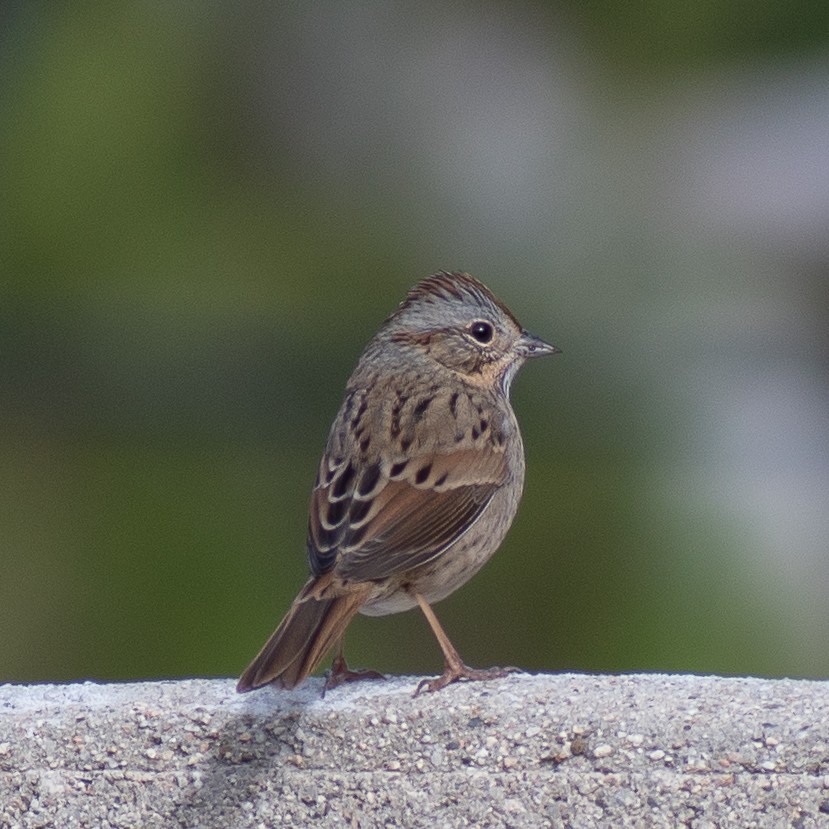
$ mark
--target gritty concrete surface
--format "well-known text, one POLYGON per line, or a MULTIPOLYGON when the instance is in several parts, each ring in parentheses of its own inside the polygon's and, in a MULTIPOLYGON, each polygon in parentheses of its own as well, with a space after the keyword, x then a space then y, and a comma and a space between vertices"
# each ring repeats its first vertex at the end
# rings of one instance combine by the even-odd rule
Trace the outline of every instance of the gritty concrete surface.
POLYGON ((0 827, 96 828, 317 826, 322 827, 742 827, 829 827, 829 682, 649 675, 613 676, 515 674, 498 681, 457 685, 413 700, 414 677, 344 686, 321 698, 319 679, 292 693, 268 689, 239 697, 228 679, 123 684, 0 685, 0 827))

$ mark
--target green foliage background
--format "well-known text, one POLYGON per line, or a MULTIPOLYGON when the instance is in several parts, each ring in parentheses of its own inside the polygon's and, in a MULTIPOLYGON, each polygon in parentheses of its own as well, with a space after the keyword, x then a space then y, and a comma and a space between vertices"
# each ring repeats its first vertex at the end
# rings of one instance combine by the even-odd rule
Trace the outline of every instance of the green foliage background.
MULTIPOLYGON (((743 505, 753 503, 751 480, 733 488, 721 465, 740 453, 712 434, 705 390, 724 359, 742 377, 782 357, 826 392, 826 260, 748 232, 736 237, 707 217, 666 226, 650 182, 673 163, 650 151, 652 135, 686 105, 688 87, 718 88, 734 71, 775 74, 827 56, 829 12, 824 3, 614 3, 414 4, 408 14, 378 4, 368 12, 325 4, 154 3, 20 4, 5 11, 0 57, 0 679, 21 681, 237 674, 266 638, 304 580, 305 511, 316 464, 347 377, 363 345, 413 282, 438 269, 468 269, 501 295, 527 327, 562 347, 564 355, 526 368, 513 389, 528 456, 527 494, 503 549, 477 578, 437 610, 469 664, 512 664, 540 670, 660 670, 821 676, 829 671, 827 532, 822 513, 807 509, 808 542, 769 540, 743 505), (554 101, 533 128, 542 142, 560 133, 547 166, 516 182, 498 164, 508 157, 519 171, 526 128, 489 111, 487 91, 503 81, 510 53, 533 64, 537 95, 554 101), (422 123, 423 134, 407 132, 406 112, 442 95, 420 62, 446 59, 447 83, 477 80, 451 122, 422 123), (720 307, 743 303, 749 333, 705 327, 720 307), (388 75, 409 81, 394 106, 380 96, 388 75), (538 201, 533 222, 515 221, 523 190, 538 201), (501 47, 491 65, 464 40, 501 47), (470 197, 488 191, 487 180, 503 183, 504 200, 470 197), (368 27, 380 55, 354 47, 368 27), (442 155, 421 139, 446 130, 442 155), (463 58, 473 52, 480 60, 478 79, 463 58)), ((352 662, 392 672, 436 672, 440 654, 420 616, 357 620, 347 644, 352 662)), ((825 497, 828 465, 820 404, 803 415, 818 440, 804 461, 818 483, 787 479, 785 498, 825 497)), ((738 432, 748 454, 764 440, 749 416, 738 432)))

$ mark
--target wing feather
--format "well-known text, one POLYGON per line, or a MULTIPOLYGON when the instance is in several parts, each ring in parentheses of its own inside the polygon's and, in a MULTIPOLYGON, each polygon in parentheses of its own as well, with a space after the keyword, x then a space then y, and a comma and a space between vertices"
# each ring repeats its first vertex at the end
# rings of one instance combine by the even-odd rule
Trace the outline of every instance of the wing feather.
MULTIPOLYGON (((485 510, 495 491, 506 482, 507 469, 503 451, 488 443, 447 453, 409 457, 408 463, 385 461, 359 467, 352 458, 313 491, 309 518, 308 553, 312 569, 316 575, 332 570, 344 579, 366 581, 388 577, 421 565, 439 555, 465 534, 485 510)), ((330 464, 324 459, 323 468, 330 469, 330 464)))

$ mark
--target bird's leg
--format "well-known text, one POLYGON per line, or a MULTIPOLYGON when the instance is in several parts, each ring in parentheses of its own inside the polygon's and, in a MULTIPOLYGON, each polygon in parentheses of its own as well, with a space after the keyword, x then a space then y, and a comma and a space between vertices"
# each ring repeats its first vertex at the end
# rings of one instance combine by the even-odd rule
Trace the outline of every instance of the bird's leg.
POLYGON ((371 670, 353 670, 349 668, 344 657, 343 648, 343 636, 337 640, 335 655, 330 669, 326 674, 322 695, 324 696, 326 692, 346 683, 363 680, 385 679, 384 674, 371 670))
POLYGON ((503 677, 518 670, 514 668, 504 668, 474 669, 465 665, 456 649, 452 644, 431 607, 420 593, 411 591, 414 596, 431 627, 443 652, 445 666, 443 674, 438 678, 430 680, 426 679, 421 681, 414 692, 414 696, 418 696, 422 691, 431 692, 438 691, 446 686, 462 679, 471 680, 487 680, 503 677))

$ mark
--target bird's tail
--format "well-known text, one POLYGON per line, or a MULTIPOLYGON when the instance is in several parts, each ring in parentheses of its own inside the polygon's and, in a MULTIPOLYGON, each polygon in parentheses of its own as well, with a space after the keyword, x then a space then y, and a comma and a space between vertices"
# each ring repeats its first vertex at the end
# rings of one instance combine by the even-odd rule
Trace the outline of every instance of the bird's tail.
POLYGON ((360 591, 328 598, 315 598, 318 591, 317 579, 313 578, 305 585, 280 624, 242 675, 237 684, 237 692, 250 691, 270 683, 289 689, 298 685, 316 669, 328 651, 343 635, 348 624, 366 600, 366 594, 360 591))

